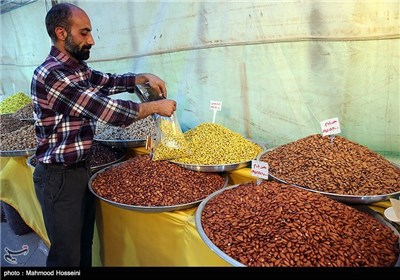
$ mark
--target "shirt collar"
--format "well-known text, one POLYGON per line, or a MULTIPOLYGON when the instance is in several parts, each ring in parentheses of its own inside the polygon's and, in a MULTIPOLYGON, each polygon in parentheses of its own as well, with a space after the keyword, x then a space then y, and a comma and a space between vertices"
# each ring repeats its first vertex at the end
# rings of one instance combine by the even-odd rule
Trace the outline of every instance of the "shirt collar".
POLYGON ((73 69, 74 69, 78 70, 82 68, 86 68, 87 66, 86 62, 82 61, 78 61, 78 62, 70 58, 69 56, 62 52, 54 46, 52 46, 50 51, 50 55, 55 57, 58 60, 62 62, 66 65, 73 69))

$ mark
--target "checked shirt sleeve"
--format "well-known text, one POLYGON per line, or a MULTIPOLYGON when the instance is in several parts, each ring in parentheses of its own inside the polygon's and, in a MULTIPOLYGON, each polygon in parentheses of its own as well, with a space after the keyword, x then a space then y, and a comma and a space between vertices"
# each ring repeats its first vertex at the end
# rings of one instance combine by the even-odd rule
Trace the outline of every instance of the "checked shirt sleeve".
POLYGON ((136 118, 138 114, 138 104, 134 102, 125 100, 117 100, 107 97, 105 93, 113 94, 126 90, 127 86, 127 79, 133 79, 134 84, 134 75, 127 77, 120 75, 109 76, 108 74, 101 75, 100 72, 93 73, 89 71, 85 72, 81 75, 74 73, 69 74, 64 71, 54 69, 46 76, 46 83, 47 99, 49 107, 56 111, 65 115, 76 117, 84 117, 121 126, 126 126, 132 123, 136 118), (86 75, 87 78, 81 78, 86 75))

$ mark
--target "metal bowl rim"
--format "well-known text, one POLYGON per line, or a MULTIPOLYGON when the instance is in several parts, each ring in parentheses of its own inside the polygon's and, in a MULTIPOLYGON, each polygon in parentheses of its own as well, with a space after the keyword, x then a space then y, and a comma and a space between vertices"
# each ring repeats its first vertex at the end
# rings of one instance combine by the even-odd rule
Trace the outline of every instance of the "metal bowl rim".
MULTIPOLYGON (((390 197, 394 197, 400 195, 400 191, 392 193, 377 195, 366 195, 364 196, 350 195, 333 193, 322 191, 315 190, 310 188, 287 182, 270 173, 268 175, 280 182, 289 185, 309 191, 322 194, 336 200, 347 203, 360 203, 364 204, 373 203, 388 199, 390 197)), ((271 148, 262 152, 257 156, 257 160, 260 160, 262 156, 276 148, 271 148)), ((398 167, 397 165, 391 162, 393 164, 398 167)))
POLYGON ((94 140, 105 145, 116 147, 136 147, 145 146, 146 140, 144 139, 140 139, 122 140, 108 140, 100 139, 95 137, 94 140))
MULTIPOLYGON (((171 162, 191 170, 207 172, 225 172, 234 170, 239 169, 245 167, 251 163, 251 160, 240 162, 226 164, 214 165, 204 165, 190 164, 179 162, 173 160, 169 160, 169 162, 171 162)), ((266 146, 253 140, 245 138, 248 140, 255 144, 256 144, 262 148, 262 152, 266 150, 266 146)))
MULTIPOLYGON (((91 167, 91 170, 100 170, 110 165, 121 162, 126 156, 126 154, 123 154, 125 151, 125 149, 117 148, 114 149, 118 150, 122 155, 122 156, 115 160, 111 162, 101 165, 91 167)), ((35 168, 35 166, 30 163, 30 162, 35 155, 34 153, 27 158, 27 165, 32 168, 35 168)))
POLYGON ((30 148, 32 149, 18 150, 0 151, 0 157, 10 157, 25 156, 29 156, 35 153, 36 149, 37 148, 30 148))

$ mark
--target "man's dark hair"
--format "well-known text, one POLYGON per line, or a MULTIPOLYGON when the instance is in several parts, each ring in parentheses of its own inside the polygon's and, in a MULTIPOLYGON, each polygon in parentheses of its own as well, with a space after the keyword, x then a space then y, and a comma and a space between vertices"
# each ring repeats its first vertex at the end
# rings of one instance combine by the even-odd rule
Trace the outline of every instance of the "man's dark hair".
POLYGON ((53 43, 56 41, 56 37, 55 30, 56 27, 63 27, 68 33, 70 32, 70 28, 69 19, 71 17, 72 13, 72 8, 76 6, 73 5, 68 3, 62 3, 54 6, 49 10, 46 16, 45 21, 47 32, 51 39, 53 43))

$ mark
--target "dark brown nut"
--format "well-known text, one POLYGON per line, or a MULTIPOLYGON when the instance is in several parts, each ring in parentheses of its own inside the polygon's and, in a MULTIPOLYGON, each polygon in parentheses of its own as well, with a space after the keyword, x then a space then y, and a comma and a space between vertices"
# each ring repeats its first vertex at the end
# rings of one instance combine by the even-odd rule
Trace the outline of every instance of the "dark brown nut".
POLYGON ((313 190, 337 194, 364 196, 369 196, 395 193, 400 191, 400 169, 378 154, 359 144, 352 142, 341 136, 335 136, 334 141, 327 137, 318 134, 306 137, 291 143, 286 144, 264 154, 259 160, 268 162, 270 174, 288 183, 309 188, 313 190))
POLYGON ((383 267, 394 266, 399 255, 399 238, 391 229, 368 214, 319 194, 272 181, 264 181, 258 185, 253 182, 240 185, 234 188, 226 190, 207 202, 201 214, 201 221, 204 231, 209 239, 220 249, 234 259, 248 266, 299 266, 303 267, 334 266, 348 266, 383 267), (229 239, 229 243, 224 242, 229 239))
POLYGON ((171 206, 187 204, 202 200, 210 194, 224 186, 226 180, 220 174, 214 173, 200 172, 189 170, 167 161, 153 161, 149 155, 138 155, 124 162, 97 175, 92 182, 92 189, 100 196, 106 199, 117 202, 122 204, 140 206, 171 206))

